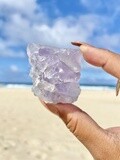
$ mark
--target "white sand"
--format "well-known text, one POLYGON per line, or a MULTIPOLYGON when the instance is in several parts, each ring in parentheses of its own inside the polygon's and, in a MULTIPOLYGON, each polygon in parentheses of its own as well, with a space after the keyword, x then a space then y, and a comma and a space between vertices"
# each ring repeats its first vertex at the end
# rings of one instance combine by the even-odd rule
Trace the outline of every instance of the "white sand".
MULTIPOLYGON (((60 119, 49 112, 43 107, 41 105, 37 98, 33 95, 30 89, 10 89, 0 88, 0 160, 93 160, 89 153, 81 143, 67 130, 65 126, 60 119)), ((78 105, 89 114, 103 127, 107 127, 116 126, 120 125, 120 96, 116 98, 115 94, 112 90, 108 91, 83 91, 82 92, 76 104, 78 105)))

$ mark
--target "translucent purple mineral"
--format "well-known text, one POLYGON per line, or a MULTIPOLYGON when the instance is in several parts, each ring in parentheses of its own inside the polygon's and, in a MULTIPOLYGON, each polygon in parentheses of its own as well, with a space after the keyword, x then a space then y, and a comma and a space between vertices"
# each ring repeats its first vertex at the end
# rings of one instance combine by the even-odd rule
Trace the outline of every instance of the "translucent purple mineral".
POLYGON ((37 96, 41 99, 46 102, 53 103, 72 103, 76 101, 80 93, 79 78, 80 80, 80 61, 81 57, 79 49, 70 49, 56 48, 33 43, 33 44, 28 45, 27 52, 31 66, 30 76, 32 77, 33 85, 32 90, 36 96, 37 96))

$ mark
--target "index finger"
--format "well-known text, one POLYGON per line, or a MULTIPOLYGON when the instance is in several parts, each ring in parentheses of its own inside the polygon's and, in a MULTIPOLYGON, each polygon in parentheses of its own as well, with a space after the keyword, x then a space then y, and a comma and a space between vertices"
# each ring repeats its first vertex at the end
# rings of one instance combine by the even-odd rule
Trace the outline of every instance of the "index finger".
POLYGON ((87 44, 79 42, 72 42, 73 45, 79 46, 81 51, 83 54, 84 59, 89 63, 95 66, 101 67, 107 72, 119 79, 120 79, 120 55, 112 52, 108 50, 104 49, 97 48, 87 44))

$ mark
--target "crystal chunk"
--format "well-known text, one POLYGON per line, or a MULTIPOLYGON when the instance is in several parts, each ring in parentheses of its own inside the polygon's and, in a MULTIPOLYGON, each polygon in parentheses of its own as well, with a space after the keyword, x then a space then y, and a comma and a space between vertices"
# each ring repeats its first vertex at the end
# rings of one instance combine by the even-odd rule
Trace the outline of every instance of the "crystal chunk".
POLYGON ((32 92, 33 90, 34 94, 44 101, 51 103, 72 103, 76 101, 80 93, 80 88, 79 84, 80 76, 80 68, 81 70, 80 63, 81 57, 79 49, 64 49, 40 45, 41 44, 36 44, 32 43, 34 44, 29 44, 27 48, 27 52, 31 66, 30 76, 31 76, 33 83, 32 92))

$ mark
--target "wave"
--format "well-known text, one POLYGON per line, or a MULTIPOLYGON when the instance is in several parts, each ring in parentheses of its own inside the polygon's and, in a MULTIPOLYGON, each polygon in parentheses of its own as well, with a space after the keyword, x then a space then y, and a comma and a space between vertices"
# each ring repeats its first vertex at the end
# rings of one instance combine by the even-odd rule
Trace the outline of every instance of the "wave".
MULTIPOLYGON (((115 89, 115 86, 109 86, 95 85, 80 85, 80 88, 84 90, 111 90, 115 89)), ((32 88, 32 84, 2 84, 1 83, 0 88, 15 88, 19 89, 26 88, 30 88, 31 89, 32 88)))

